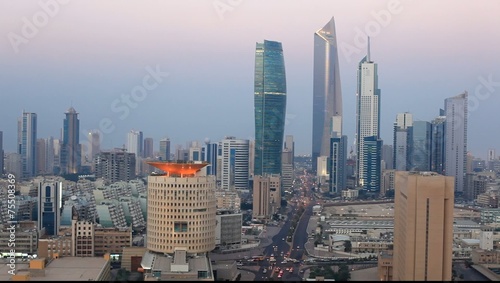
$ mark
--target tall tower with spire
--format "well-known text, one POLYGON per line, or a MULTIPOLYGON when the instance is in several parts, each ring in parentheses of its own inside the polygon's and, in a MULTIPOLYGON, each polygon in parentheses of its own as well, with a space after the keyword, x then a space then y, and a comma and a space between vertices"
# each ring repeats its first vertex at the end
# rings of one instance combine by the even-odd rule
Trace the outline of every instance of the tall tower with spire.
POLYGON ((371 178, 377 176, 380 181, 380 171, 376 172, 377 168, 380 167, 380 155, 377 159, 377 153, 372 151, 377 151, 378 145, 381 144, 379 135, 380 121, 380 91, 378 84, 377 64, 372 61, 370 57, 370 41, 368 37, 368 48, 367 55, 359 62, 357 74, 356 111, 356 156, 357 160, 356 165, 357 182, 358 186, 372 190, 377 187, 376 181, 371 178), (365 147, 365 141, 370 142, 365 147), (367 172, 369 170, 374 172, 367 172))
POLYGON ((337 47, 337 34, 336 36, 334 17, 322 28, 315 32, 314 37, 314 59, 313 82, 313 112, 312 153, 313 171, 317 172, 317 158, 320 156, 330 156, 330 138, 333 131, 341 132, 342 124, 342 99, 339 67, 337 47), (332 117, 337 117, 333 120, 340 121, 339 129, 333 129, 334 126, 332 122, 332 117))

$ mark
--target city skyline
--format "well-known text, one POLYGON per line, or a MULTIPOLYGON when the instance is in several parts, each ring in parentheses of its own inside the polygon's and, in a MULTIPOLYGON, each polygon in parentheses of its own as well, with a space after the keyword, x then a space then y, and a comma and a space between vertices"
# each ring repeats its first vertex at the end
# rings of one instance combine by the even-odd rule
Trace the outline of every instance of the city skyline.
POLYGON ((287 5, 278 21, 261 21, 283 7, 283 2, 265 3, 269 11, 262 12, 260 1, 243 1, 225 10, 217 9, 213 2, 132 2, 118 6, 128 17, 117 15, 110 19, 108 10, 117 8, 116 2, 74 1, 61 5, 45 26, 37 26, 35 34, 13 49, 12 34, 23 36, 24 18, 32 23, 34 14, 43 10, 35 0, 12 4, 2 3, 0 32, 5 35, 1 41, 0 58, 4 65, 0 82, 0 91, 5 102, 1 107, 0 129, 4 132, 4 152, 16 152, 16 119, 23 108, 38 115, 38 138, 59 137, 61 126, 60 114, 71 104, 79 110, 81 132, 99 129, 100 121, 109 118, 114 129, 102 135, 102 148, 120 147, 124 143, 123 135, 132 129, 139 129, 156 141, 168 135, 174 144, 182 144, 190 140, 202 140, 207 137, 217 141, 228 135, 249 139, 254 137, 252 104, 253 44, 265 38, 282 42, 287 65, 288 93, 285 133, 295 136, 296 154, 311 154, 313 35, 316 30, 334 16, 338 39, 343 99, 344 131, 351 149, 354 139, 356 64, 366 53, 364 35, 371 35, 372 57, 380 66, 380 88, 384 90, 380 137, 386 143, 392 140, 392 124, 395 114, 408 111, 414 114, 415 121, 431 121, 445 98, 467 90, 471 98, 468 149, 476 156, 485 158, 488 149, 496 147, 491 141, 499 137, 494 131, 486 132, 483 121, 491 117, 500 99, 497 95, 500 78, 495 48, 498 38, 491 27, 498 26, 500 21, 493 14, 499 7, 498 3, 486 2, 480 7, 447 1, 427 5, 410 1, 376 1, 352 3, 331 3, 320 0, 314 8, 302 1, 287 5), (128 94, 150 74, 163 75, 147 81, 152 88, 145 99, 133 102, 136 107, 127 107, 121 100, 121 94, 128 94), (176 121, 180 109, 206 113, 208 119, 176 121), (445 8, 448 16, 422 22, 420 14, 434 15, 445 8), (161 127, 151 126, 166 107, 166 121, 175 121, 161 127), (185 39, 180 33, 195 28, 201 36, 185 39), (466 22, 460 20, 474 13, 485 15, 466 22), (199 123, 195 131, 185 132, 193 123, 199 123), (161 37, 173 38, 176 44, 163 41, 161 37), (200 40, 207 43, 202 49, 198 47, 200 40), (190 68, 195 62, 200 68, 190 68), (113 112, 111 106, 122 110, 113 112))

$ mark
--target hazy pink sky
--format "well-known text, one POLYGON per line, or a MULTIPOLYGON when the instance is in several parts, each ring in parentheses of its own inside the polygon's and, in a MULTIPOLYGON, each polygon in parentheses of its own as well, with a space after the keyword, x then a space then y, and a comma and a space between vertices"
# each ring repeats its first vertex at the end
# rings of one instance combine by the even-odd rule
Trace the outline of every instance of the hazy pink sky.
MULTIPOLYGON (((124 1, 68 0, 27 43, 20 44, 16 53, 9 39, 9 34, 22 35, 23 17, 33 22, 33 16, 44 11, 39 3, 52 2, 47 0, 28 1, 2 0, 0 6, 0 129, 4 133, 5 151, 14 151, 16 139, 16 121, 23 109, 38 113, 39 138, 58 137, 65 111, 72 104, 80 114, 81 129, 96 129, 103 118, 110 118, 117 128, 103 139, 104 148, 123 145, 126 133, 132 128, 144 131, 144 137, 154 137, 156 150, 161 137, 168 136, 177 144, 209 137, 215 142, 227 135, 252 139, 254 134, 253 107, 253 72, 255 43, 265 39, 283 42, 288 90, 286 134, 294 134, 298 154, 311 152, 313 34, 334 16, 338 39, 345 121, 344 128, 352 145, 354 135, 356 66, 367 50, 355 42, 357 32, 373 25, 381 27, 371 33, 372 59, 379 64, 379 86, 382 91, 382 138, 385 144, 392 144, 392 124, 398 112, 411 111, 416 120, 432 120, 444 105, 444 99, 466 90, 473 96, 482 76, 500 82, 500 32, 499 1, 396 1, 267 1, 261 0, 173 1, 124 1), (122 121, 110 108, 113 101, 139 84, 146 73, 145 67, 158 65, 171 75, 122 121), (357 49, 352 55, 342 51, 347 45, 357 49), (388 14, 391 19, 377 20, 377 15, 388 14)), ((497 110, 499 105, 500 83, 489 87, 489 98, 479 99, 478 108, 470 113, 469 128, 469 149, 476 155, 484 157, 488 148, 497 148, 500 135, 497 110)))

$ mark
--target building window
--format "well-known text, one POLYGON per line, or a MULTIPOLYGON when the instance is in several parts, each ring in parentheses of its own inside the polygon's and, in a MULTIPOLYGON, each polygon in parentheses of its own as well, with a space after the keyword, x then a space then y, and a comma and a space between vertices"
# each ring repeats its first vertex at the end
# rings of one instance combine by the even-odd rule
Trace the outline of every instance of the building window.
POLYGON ((188 223, 186 222, 174 222, 174 232, 187 232, 188 230, 188 223))

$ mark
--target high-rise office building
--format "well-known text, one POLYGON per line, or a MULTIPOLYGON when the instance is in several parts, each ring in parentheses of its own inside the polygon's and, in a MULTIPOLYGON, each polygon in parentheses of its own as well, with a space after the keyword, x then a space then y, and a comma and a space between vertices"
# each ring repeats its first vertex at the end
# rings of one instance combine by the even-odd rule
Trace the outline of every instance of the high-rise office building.
POLYGON ((126 152, 122 150, 116 150, 114 151, 101 152, 95 157, 94 162, 95 174, 97 178, 103 178, 108 180, 112 183, 119 181, 123 181, 128 182, 136 177, 135 171, 136 165, 136 158, 134 153, 126 152))
POLYGON ((8 153, 5 158, 5 173, 8 174, 14 174, 14 176, 22 176, 22 159, 20 154, 18 153, 8 153))
POLYGON ((170 159, 170 153, 171 155, 170 149, 171 147, 169 138, 164 138, 160 140, 159 149, 160 147, 160 152, 159 157, 160 155, 160 160, 165 161, 171 160, 170 159))
POLYGON ((314 37, 313 97, 312 155, 313 172, 317 171, 317 158, 320 156, 330 156, 330 141, 332 129, 331 120, 333 116, 342 116, 342 100, 339 65, 337 47, 337 35, 335 29, 335 24, 333 16, 330 21, 322 28, 315 32, 314 37))
POLYGON ((254 175, 273 174, 281 174, 281 161, 283 144, 285 120, 286 108, 286 80, 282 44, 279 42, 263 40, 265 42, 256 44, 255 61, 254 101, 255 109, 255 150, 254 175))
POLYGON ((409 156, 408 147, 408 130, 413 124, 413 117, 411 113, 406 112, 404 113, 398 113, 396 119, 394 123, 393 132, 393 148, 394 152, 393 155, 394 159, 392 165, 395 170, 405 171, 408 170, 408 160, 409 156))
POLYGON ((364 146, 362 153, 363 155, 363 166, 364 178, 361 180, 363 184, 363 188, 372 192, 380 192, 381 182, 381 173, 382 175, 381 163, 382 147, 383 143, 381 139, 378 139, 374 136, 369 136, 364 138, 363 146, 364 146))
POLYGON ((207 175, 216 175, 217 173, 217 168, 218 148, 218 144, 216 143, 210 143, 210 139, 206 139, 208 140, 205 140, 205 160, 208 164, 206 168, 207 168, 207 175))
POLYGON ((455 176, 455 191, 460 193, 463 192, 466 174, 467 137, 468 105, 468 93, 466 92, 459 95, 445 99, 445 106, 444 113, 446 117, 445 124, 445 156, 446 154, 445 171, 446 176, 455 176))
POLYGON ((284 152, 287 152, 287 158, 291 158, 282 163, 292 164, 293 168, 295 168, 294 164, 295 150, 295 143, 293 137, 293 135, 286 135, 285 138, 284 148, 284 152))
POLYGON ((203 151, 205 150, 198 141, 192 141, 190 145, 189 147, 188 145, 188 153, 189 155, 188 160, 191 161, 203 161, 204 159, 205 152, 203 151))
POLYGON ((54 144, 54 139, 51 135, 51 137, 45 139, 45 167, 47 174, 54 174, 55 159, 54 144))
POLYGON ((294 171, 294 143, 292 135, 286 135, 285 140, 284 147, 282 155, 282 159, 281 184, 283 189, 287 189, 292 187, 293 183, 294 171))
POLYGON ((39 182, 38 187, 38 230, 45 230, 44 235, 57 235, 59 230, 60 222, 60 213, 62 205, 62 182, 49 181, 39 182))
POLYGON ((216 187, 215 176, 205 174, 204 167, 208 164, 204 162, 147 162, 151 165, 163 171, 165 175, 149 175, 148 180, 147 252, 143 258, 141 264, 144 269, 146 280, 150 277, 155 277, 159 280, 174 279, 193 280, 205 280, 214 279, 207 254, 215 248, 216 214, 216 206, 215 191, 216 187))
POLYGON ((142 168, 143 146, 143 133, 144 132, 140 131, 131 130, 127 135, 127 147, 126 145, 127 152, 136 154, 135 155, 136 165, 135 174, 139 176, 142 172, 142 168))
POLYGON ((144 147, 143 152, 144 158, 152 158, 154 157, 153 152, 154 152, 153 143, 153 139, 151 138, 145 138, 144 141, 144 147))
POLYGON ((393 280, 398 281, 450 281, 452 272, 453 219, 454 201, 454 178, 431 172, 411 172, 397 171, 395 175, 394 243, 394 259, 393 280))
POLYGON ((221 161, 221 188, 226 190, 234 188, 240 190, 244 190, 248 189, 248 183, 249 177, 248 173, 249 155, 249 140, 243 139, 237 139, 234 137, 228 136, 219 142, 219 149, 221 161))
POLYGON ((37 113, 22 112, 22 117, 18 121, 18 146, 17 153, 21 155, 22 173, 22 177, 27 178, 35 176, 36 172, 36 151, 37 129, 37 113))
POLYGON ((424 121, 414 121, 412 126, 408 129, 408 171, 431 171, 432 141, 432 126, 430 122, 424 121))
POLYGON ((356 97, 357 101, 356 118, 356 146, 357 168, 356 172, 357 176, 357 182, 359 186, 364 187, 365 183, 364 182, 367 178, 365 170, 365 157, 367 154, 363 154, 365 138, 370 137, 370 141, 377 140, 379 139, 380 118, 380 100, 381 92, 378 86, 378 77, 377 64, 372 61, 371 62, 369 40, 368 38, 368 54, 358 63, 357 80, 357 90, 356 97))
POLYGON ((81 146, 79 142, 79 123, 78 114, 74 108, 70 107, 65 113, 66 117, 63 122, 63 135, 61 151, 61 158, 60 160, 62 173, 67 174, 74 174, 80 172, 81 160, 81 146))
POLYGON ((382 170, 390 170, 394 168, 393 164, 394 162, 394 157, 393 146, 391 145, 385 145, 385 143, 382 147, 382 161, 384 161, 385 167, 382 168, 382 170))
POLYGON ((431 171, 440 174, 445 175, 445 163, 446 159, 445 148, 445 124, 446 118, 442 112, 440 116, 437 117, 431 122, 432 126, 432 135, 431 140, 432 138, 431 153, 431 171))
POLYGON ((347 154, 347 136, 336 134, 330 139, 330 156, 327 162, 330 162, 329 169, 330 170, 329 175, 329 191, 333 194, 340 193, 347 188, 347 174, 346 170, 347 154))
POLYGON ((3 175, 4 171, 4 157, 5 159, 3 148, 3 133, 4 132, 0 131, 0 178, 3 175))
POLYGON ((496 160, 496 153, 495 149, 490 149, 488 150, 487 159, 488 163, 489 161, 493 161, 496 160))
POLYGON ((100 142, 101 144, 100 138, 100 134, 98 130, 94 130, 90 132, 89 131, 89 136, 88 138, 90 142, 90 149, 89 158, 92 160, 100 151, 100 142))
POLYGON ((36 168, 37 175, 41 175, 48 174, 46 166, 46 140, 44 139, 37 139, 37 148, 36 152, 37 156, 36 158, 37 162, 37 170, 36 168))
POLYGON ((255 175, 253 179, 253 204, 252 217, 258 219, 268 219, 270 216, 270 178, 267 176, 255 175))
POLYGON ((255 166, 255 140, 251 140, 249 143, 249 176, 253 178, 255 166))

